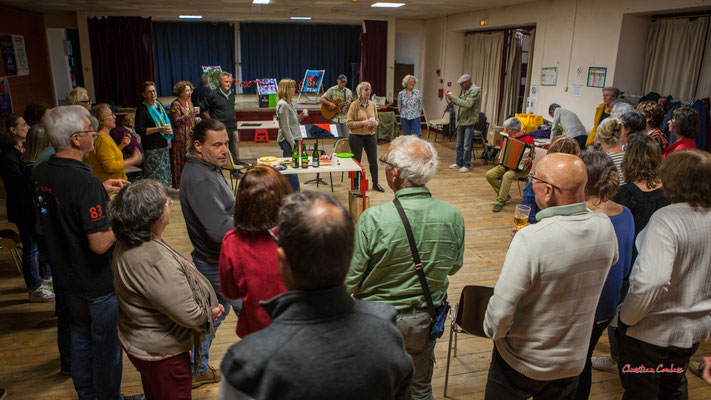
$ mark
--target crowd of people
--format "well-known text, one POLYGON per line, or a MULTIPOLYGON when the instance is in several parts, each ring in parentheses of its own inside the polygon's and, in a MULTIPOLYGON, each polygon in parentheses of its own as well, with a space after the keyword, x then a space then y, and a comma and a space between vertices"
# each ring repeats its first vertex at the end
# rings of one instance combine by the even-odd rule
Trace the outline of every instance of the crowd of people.
MULTIPOLYGON (((377 112, 368 82, 360 82, 353 97, 342 74, 320 101, 331 109, 346 104, 333 118, 359 161, 365 149, 374 189, 382 192, 377 169, 382 168, 395 200, 364 210, 356 223, 332 195, 307 191, 269 165, 248 169, 233 192, 221 169, 238 152, 233 106, 232 77, 224 72, 215 91, 201 91, 200 107, 192 106, 192 83, 180 80, 173 89, 177 98, 166 111, 158 100, 154 81, 142 83, 142 103, 120 128, 109 105, 92 105, 85 90, 77 87, 67 98, 68 106, 31 105, 23 115, 3 115, 0 126, 0 169, 7 193, 8 220, 17 226, 23 245, 23 274, 31 301, 56 301, 61 372, 71 375, 78 398, 121 399, 122 352, 139 372, 147 399, 187 399, 196 386, 220 382, 218 398, 322 398, 431 399, 435 343, 431 330, 434 313, 446 308, 449 279, 463 267, 466 225, 458 207, 433 197, 427 185, 437 173, 440 158, 434 145, 420 138, 418 122, 423 102, 414 77, 406 75, 399 95, 404 134, 391 142, 385 155, 377 158, 377 112), (171 217, 170 187, 179 188, 180 206, 193 250, 189 258, 170 245, 163 235, 171 217), (229 347, 219 368, 209 363, 213 336, 232 308, 237 317, 238 342, 229 347), (143 164, 144 179, 129 183, 125 168, 143 164)), ((632 109, 614 88, 604 88, 593 134, 587 135, 575 113, 554 103, 549 109, 554 124, 552 145, 534 167, 532 152, 519 171, 499 164, 485 175, 498 197, 492 211, 503 211, 513 179, 529 177, 521 203, 532 206, 528 227, 516 228, 481 327, 494 344, 486 388, 487 399, 586 399, 590 394, 592 368, 620 374, 625 399, 684 398, 687 388, 685 374, 691 357, 711 333, 711 247, 707 238, 711 225, 711 154, 695 149, 693 138, 699 135, 698 115, 688 108, 677 108, 668 126, 676 142, 659 129, 660 110, 647 101, 632 109), (592 357, 593 350, 607 330, 611 355, 592 357)), ((470 171, 473 127, 479 120, 481 91, 466 73, 459 80, 461 95, 445 94, 458 107, 456 161, 449 168, 470 171)), ((277 112, 280 149, 291 156, 303 117, 294 108, 295 81, 279 81, 277 112)), ((531 146, 535 143, 516 117, 504 121, 504 133, 531 146)))

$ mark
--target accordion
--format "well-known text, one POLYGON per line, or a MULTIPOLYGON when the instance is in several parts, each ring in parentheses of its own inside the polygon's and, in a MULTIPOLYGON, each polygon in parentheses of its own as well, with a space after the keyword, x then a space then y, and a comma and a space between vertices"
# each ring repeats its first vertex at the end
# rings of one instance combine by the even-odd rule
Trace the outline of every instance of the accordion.
POLYGON ((523 171, 527 165, 524 162, 528 157, 532 155, 533 150, 533 146, 523 141, 511 138, 507 136, 502 136, 502 148, 500 160, 500 164, 516 171, 523 171))

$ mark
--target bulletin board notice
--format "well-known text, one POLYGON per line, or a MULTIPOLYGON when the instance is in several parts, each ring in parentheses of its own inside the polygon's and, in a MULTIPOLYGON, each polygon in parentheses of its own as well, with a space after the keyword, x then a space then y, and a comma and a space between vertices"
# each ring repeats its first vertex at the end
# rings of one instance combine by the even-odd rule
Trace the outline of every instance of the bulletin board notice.
POLYGON ((589 67, 588 72, 587 87, 592 87, 601 88, 605 87, 606 75, 607 67, 589 67))

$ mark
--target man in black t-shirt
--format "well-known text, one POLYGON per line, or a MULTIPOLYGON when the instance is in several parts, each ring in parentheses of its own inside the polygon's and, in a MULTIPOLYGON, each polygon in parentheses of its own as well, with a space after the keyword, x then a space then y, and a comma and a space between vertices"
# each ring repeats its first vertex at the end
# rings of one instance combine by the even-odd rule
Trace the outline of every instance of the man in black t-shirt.
POLYGON ((83 155, 93 150, 94 141, 97 135, 96 126, 91 126, 90 113, 80 106, 60 106, 49 111, 43 119, 50 141, 56 152, 47 162, 37 165, 33 171, 35 191, 34 198, 44 233, 47 248, 52 265, 55 291, 65 297, 72 318, 71 325, 72 376, 75 388, 80 398, 119 399, 122 370, 121 349, 117 334, 118 304, 113 292, 113 280, 110 251, 115 240, 107 215, 108 192, 115 191, 128 182, 120 180, 110 180, 102 184, 89 165, 82 162, 83 155))

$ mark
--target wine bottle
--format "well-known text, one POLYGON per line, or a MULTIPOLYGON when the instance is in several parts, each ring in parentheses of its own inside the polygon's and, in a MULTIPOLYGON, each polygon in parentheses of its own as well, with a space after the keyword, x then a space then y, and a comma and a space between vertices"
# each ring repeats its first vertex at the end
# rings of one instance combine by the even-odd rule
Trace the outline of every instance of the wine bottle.
POLYGON ((314 168, 318 168, 320 166, 320 162, 319 157, 320 159, 320 154, 318 150, 318 142, 316 141, 314 146, 314 150, 312 156, 312 164, 314 168))

